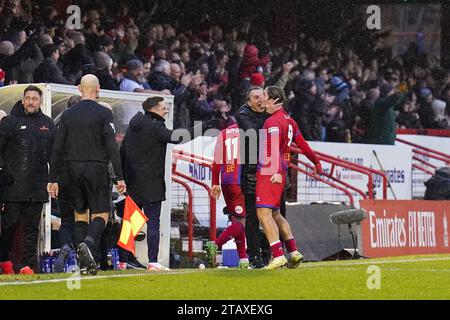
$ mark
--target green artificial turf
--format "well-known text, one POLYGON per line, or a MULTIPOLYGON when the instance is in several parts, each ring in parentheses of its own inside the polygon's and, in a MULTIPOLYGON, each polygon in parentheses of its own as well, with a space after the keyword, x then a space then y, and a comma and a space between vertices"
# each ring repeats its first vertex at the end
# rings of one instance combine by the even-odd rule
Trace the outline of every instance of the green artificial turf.
MULTIPOLYGON (((0 276, 0 299, 124 299, 128 300, 141 299, 172 300, 264 300, 331 299, 450 299, 450 254, 433 256, 407 257, 381 259, 304 263, 297 269, 263 270, 211 269, 200 270, 196 269, 174 270, 166 273, 132 272, 100 272, 93 279, 84 277, 80 283, 80 289, 68 289, 68 281, 54 282, 46 282, 68 277, 67 274, 20 276, 0 276), (367 273, 370 266, 376 266, 380 272, 380 288, 369 289, 367 283, 375 287, 374 273, 367 273)), ((74 287, 76 283, 69 280, 69 287, 74 287)))

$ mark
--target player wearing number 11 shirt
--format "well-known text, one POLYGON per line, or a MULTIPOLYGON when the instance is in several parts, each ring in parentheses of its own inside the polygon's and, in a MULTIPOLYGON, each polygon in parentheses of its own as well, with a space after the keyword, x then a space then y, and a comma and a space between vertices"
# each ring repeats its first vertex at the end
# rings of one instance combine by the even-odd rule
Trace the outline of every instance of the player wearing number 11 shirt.
POLYGON ((272 251, 272 260, 266 268, 275 269, 288 265, 293 268, 297 267, 304 258, 298 251, 288 221, 279 213, 280 202, 285 185, 287 171, 290 160, 290 146, 293 140, 310 161, 314 163, 316 172, 322 173, 321 163, 302 136, 295 121, 285 112, 282 105, 285 99, 284 91, 278 87, 268 87, 265 92, 266 98, 266 110, 271 116, 265 122, 263 131, 266 135, 261 143, 260 158, 257 171, 256 202, 257 213, 272 251), (280 239, 280 234, 290 256, 289 264, 285 257, 280 239))
POLYGON ((246 255, 245 240, 245 205, 244 194, 242 193, 240 185, 241 181, 241 167, 239 154, 240 148, 239 141, 240 131, 236 123, 221 131, 216 142, 212 172, 212 185, 211 194, 218 199, 222 191, 226 204, 226 212, 229 216, 231 223, 214 242, 210 241, 206 245, 207 256, 210 264, 215 267, 216 252, 228 241, 234 238, 236 243, 238 254, 240 259, 239 268, 246 268, 250 265, 246 255))

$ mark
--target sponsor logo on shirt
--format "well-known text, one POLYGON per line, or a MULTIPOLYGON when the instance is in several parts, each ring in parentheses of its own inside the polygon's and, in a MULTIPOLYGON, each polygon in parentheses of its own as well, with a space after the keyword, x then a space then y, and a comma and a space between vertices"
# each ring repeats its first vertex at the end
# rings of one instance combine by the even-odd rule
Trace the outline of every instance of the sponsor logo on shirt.
POLYGON ((272 127, 268 129, 268 132, 269 134, 275 132, 279 132, 279 128, 277 127, 272 127))
POLYGON ((237 214, 241 214, 243 211, 243 210, 242 206, 237 206, 235 207, 235 211, 237 214))
POLYGON ((24 125, 20 127, 20 130, 24 130, 28 127, 25 125, 24 125))
POLYGON ((229 173, 234 172, 235 168, 234 164, 228 164, 230 165, 226 165, 226 173, 229 173))

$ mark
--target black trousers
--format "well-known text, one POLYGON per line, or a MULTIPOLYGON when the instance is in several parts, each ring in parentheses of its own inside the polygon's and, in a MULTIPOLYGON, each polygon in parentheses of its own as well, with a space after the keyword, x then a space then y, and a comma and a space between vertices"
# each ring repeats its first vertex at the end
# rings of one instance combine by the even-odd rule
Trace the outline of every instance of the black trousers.
POLYGON ((64 244, 71 245, 74 243, 74 227, 75 221, 74 211, 72 206, 68 201, 59 200, 58 202, 61 221, 61 225, 59 231, 59 237, 58 235, 60 247, 62 247, 64 244))
MULTIPOLYGON (((246 234, 247 252, 250 261, 257 259, 261 259, 266 262, 270 259, 271 255, 271 251, 270 246, 264 233, 259 227, 260 225, 258 217, 257 218, 256 207, 255 194, 245 193, 246 218, 245 229, 246 234)), ((280 212, 283 217, 286 217, 285 193, 283 193, 282 198, 280 204, 280 212)), ((285 238, 280 240, 286 240, 285 238)))
POLYGON ((246 216, 245 228, 247 249, 247 253, 249 257, 250 263, 257 259, 261 260, 271 256, 271 250, 268 242, 264 233, 260 229, 260 225, 256 210, 256 205, 255 194, 247 193, 244 194, 245 198, 246 216))
POLYGON ((6 261, 10 260, 10 255, 13 243, 14 236, 17 226, 21 221, 23 228, 22 243, 23 250, 21 254, 21 265, 15 265, 15 269, 20 269, 25 266, 28 266, 35 269, 37 262, 37 246, 39 234, 39 225, 43 207, 43 203, 33 202, 6 202, 4 205, 4 210, 2 214, 1 224, 0 247, 0 262, 6 261))

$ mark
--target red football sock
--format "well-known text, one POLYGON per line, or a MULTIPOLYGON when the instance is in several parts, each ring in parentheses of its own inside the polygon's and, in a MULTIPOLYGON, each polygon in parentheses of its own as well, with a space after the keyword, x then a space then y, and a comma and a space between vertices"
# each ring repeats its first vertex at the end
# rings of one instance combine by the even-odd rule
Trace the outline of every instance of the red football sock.
POLYGON ((298 250, 297 248, 295 239, 291 239, 284 242, 286 248, 289 254, 290 253, 298 250))
POLYGON ((227 242, 233 238, 237 239, 236 238, 241 232, 243 228, 242 224, 236 221, 233 221, 231 225, 226 228, 219 237, 215 240, 216 245, 220 248, 227 242))
POLYGON ((276 258, 282 256, 284 254, 281 241, 277 241, 275 242, 270 244, 272 253, 272 258, 276 258))
POLYGON ((245 242, 245 230, 243 226, 242 225, 241 231, 235 238, 236 245, 239 258, 242 259, 243 259, 247 258, 245 242))

